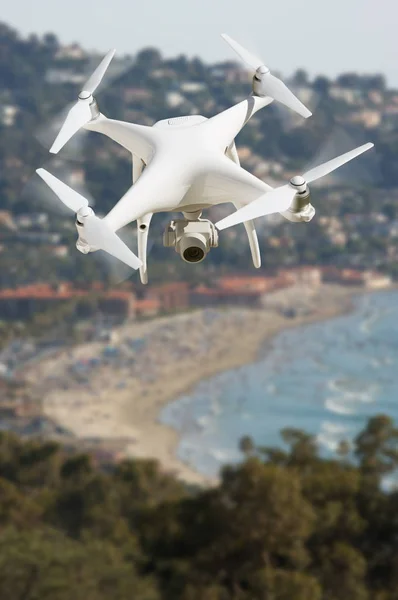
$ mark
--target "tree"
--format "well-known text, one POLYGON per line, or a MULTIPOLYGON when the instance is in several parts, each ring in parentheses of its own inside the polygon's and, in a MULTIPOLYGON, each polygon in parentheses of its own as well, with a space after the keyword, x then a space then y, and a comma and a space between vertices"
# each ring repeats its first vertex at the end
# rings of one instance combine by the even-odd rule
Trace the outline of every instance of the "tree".
POLYGON ((315 79, 312 86, 315 92, 321 95, 322 96, 327 96, 329 92, 329 90, 331 83, 329 79, 323 76, 319 76, 315 78, 315 79))
POLYGON ((254 444, 253 439, 249 436, 243 436, 240 441, 239 444, 239 450, 247 457, 248 457, 253 453, 254 449, 254 444))
POLYGON ((394 471, 398 466, 398 428, 395 427, 393 419, 384 415, 378 415, 369 420, 364 430, 356 437, 354 451, 355 455, 359 461, 360 467, 365 474, 373 476, 379 481, 385 475, 394 471))
POLYGON ((323 551, 321 560, 322 564, 320 579, 327 594, 328 599, 333 600, 339 600, 342 598, 349 598, 353 600, 370 600, 371 597, 367 588, 366 573, 366 560, 356 549, 347 544, 337 542, 323 551))
POLYGON ((309 85, 309 81, 308 74, 304 69, 297 69, 292 78, 292 82, 294 86, 299 87, 306 87, 309 85))
POLYGON ((19 532, 10 527, 0 535, 0 597, 4 600, 77 600, 108 600, 110 597, 115 600, 130 600, 132 596, 145 600, 161 600, 155 584, 148 579, 140 578, 131 564, 124 562, 118 550, 109 544, 96 541, 84 544, 69 539, 57 531, 49 529, 27 532, 19 532))

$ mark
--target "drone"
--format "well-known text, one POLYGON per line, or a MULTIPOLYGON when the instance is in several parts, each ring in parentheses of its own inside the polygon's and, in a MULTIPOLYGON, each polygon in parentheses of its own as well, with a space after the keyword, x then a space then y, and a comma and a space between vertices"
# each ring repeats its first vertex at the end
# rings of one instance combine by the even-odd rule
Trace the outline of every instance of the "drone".
POLYGON ((168 223, 163 236, 163 246, 174 248, 186 263, 198 263, 203 261, 211 249, 218 246, 218 231, 242 223, 246 230, 254 267, 261 267, 261 256, 254 222, 256 218, 277 213, 293 223, 308 222, 314 217, 315 209, 311 204, 308 184, 323 177, 374 146, 368 143, 293 178, 285 185, 273 188, 243 168, 240 163, 234 139, 255 113, 276 101, 284 105, 304 118, 310 117, 312 113, 264 63, 227 35, 222 33, 223 38, 254 72, 251 93, 247 98, 210 118, 199 115, 191 115, 161 120, 150 126, 136 124, 110 119, 102 114, 93 95, 103 78, 115 53, 114 49, 109 52, 88 80, 79 94, 77 102, 70 110, 50 150, 56 155, 80 128, 104 134, 129 151, 132 156, 132 185, 103 219, 96 215, 85 197, 42 168, 36 171, 63 203, 76 214, 77 248, 82 254, 103 250, 139 272, 142 284, 148 283, 147 258, 147 247, 149 228, 153 214, 161 212, 180 212, 183 216, 168 223), (214 224, 202 217, 203 211, 221 203, 233 203, 236 211, 214 224), (135 221, 137 222, 138 257, 120 238, 116 231, 135 221))

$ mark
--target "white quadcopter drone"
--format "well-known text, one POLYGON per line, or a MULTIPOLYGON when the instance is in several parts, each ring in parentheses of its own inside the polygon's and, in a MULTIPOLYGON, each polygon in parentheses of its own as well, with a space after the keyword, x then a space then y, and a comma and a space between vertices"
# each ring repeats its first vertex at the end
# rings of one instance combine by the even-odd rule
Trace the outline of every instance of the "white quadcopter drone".
POLYGON ((101 114, 93 94, 100 83, 116 51, 110 51, 86 83, 75 104, 70 111, 50 151, 56 154, 80 128, 105 134, 131 152, 133 165, 133 184, 107 215, 101 220, 88 205, 88 200, 42 168, 36 171, 64 204, 76 213, 76 225, 78 233, 77 249, 84 254, 101 249, 116 257, 134 269, 139 269, 142 283, 148 283, 146 252, 149 226, 154 213, 169 211, 180 211, 184 217, 170 222, 164 234, 163 242, 165 247, 174 247, 184 261, 191 263, 202 262, 212 247, 218 246, 218 231, 239 223, 244 223, 249 241, 254 266, 259 269, 261 262, 258 241, 253 221, 257 217, 279 213, 292 222, 309 222, 315 214, 307 184, 326 175, 371 148, 374 144, 368 143, 290 180, 288 184, 274 189, 241 167, 234 141, 236 136, 255 113, 276 100, 306 118, 312 114, 280 79, 271 74, 268 67, 224 33, 223 38, 254 71, 252 91, 248 98, 211 118, 195 115, 161 120, 150 127, 109 119, 101 114), (217 204, 232 202, 237 211, 214 224, 202 217, 202 211, 217 204), (137 221, 138 258, 115 232, 133 221, 137 221))

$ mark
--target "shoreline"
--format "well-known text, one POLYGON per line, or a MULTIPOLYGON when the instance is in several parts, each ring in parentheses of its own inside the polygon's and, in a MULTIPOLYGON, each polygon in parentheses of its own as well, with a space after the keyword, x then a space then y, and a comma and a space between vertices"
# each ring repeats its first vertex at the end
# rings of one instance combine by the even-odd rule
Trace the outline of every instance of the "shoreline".
MULTIPOLYGON (((102 367, 90 380, 89 387, 57 385, 47 390, 47 379, 65 381, 65 369, 71 361, 98 353, 102 346, 97 342, 76 347, 27 369, 27 377, 33 388, 41 388, 44 414, 82 440, 93 439, 111 442, 123 438, 120 443, 127 456, 158 460, 163 469, 190 483, 213 486, 217 481, 200 474, 176 456, 181 434, 174 428, 160 422, 160 413, 164 406, 191 392, 201 381, 256 361, 268 348, 277 334, 285 330, 328 320, 353 311, 355 297, 384 290, 370 290, 321 283, 319 288, 310 289, 298 286, 270 294, 268 298, 273 301, 278 293, 280 299, 294 305, 297 299, 305 296, 311 314, 293 318, 284 316, 271 307, 251 309, 243 308, 211 308, 153 320, 145 323, 130 323, 115 330, 116 345, 132 334, 147 337, 149 342, 134 373, 122 366, 102 367), (210 313, 217 316, 212 323, 206 322, 206 316, 210 313), (115 382, 121 378, 125 381, 122 387, 115 382), (163 344, 167 344, 167 352, 162 351, 163 344)), ((394 285, 384 291, 394 291, 394 285)))

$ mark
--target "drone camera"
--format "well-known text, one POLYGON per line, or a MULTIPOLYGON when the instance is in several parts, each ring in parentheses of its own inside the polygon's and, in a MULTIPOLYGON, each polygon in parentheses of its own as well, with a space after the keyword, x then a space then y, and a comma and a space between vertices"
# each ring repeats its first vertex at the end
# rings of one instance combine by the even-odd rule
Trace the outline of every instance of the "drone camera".
POLYGON ((218 236, 216 228, 210 221, 202 219, 192 220, 184 219, 181 219, 170 222, 164 233, 163 242, 165 247, 174 247, 184 261, 188 263, 198 263, 203 261, 212 247, 218 247, 218 236))

